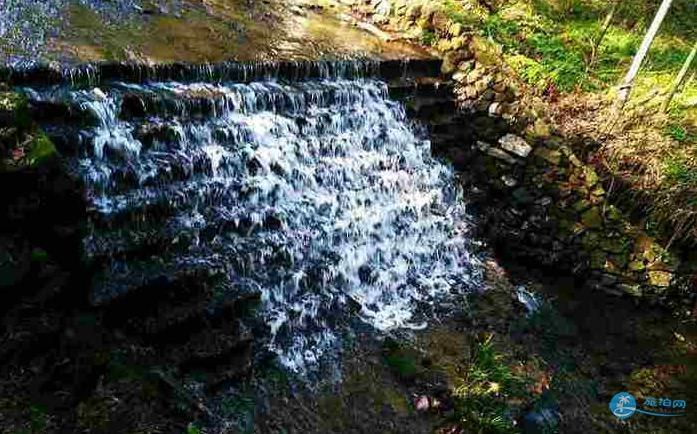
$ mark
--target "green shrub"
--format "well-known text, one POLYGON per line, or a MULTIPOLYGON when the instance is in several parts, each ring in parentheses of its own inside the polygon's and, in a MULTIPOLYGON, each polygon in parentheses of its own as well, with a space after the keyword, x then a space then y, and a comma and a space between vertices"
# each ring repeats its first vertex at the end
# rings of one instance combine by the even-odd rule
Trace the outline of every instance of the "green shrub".
POLYGON ((385 356, 385 363, 402 378, 407 379, 415 377, 420 371, 420 370, 414 358, 409 355, 401 354, 389 354, 385 356))

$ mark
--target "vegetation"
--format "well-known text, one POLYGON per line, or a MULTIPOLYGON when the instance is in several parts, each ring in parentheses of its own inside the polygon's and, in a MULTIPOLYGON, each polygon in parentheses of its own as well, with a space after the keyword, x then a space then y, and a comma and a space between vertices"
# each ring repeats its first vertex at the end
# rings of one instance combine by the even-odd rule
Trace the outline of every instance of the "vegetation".
POLYGON ((455 413, 459 423, 472 429, 472 432, 499 433, 518 432, 514 428, 507 414, 509 407, 504 399, 509 396, 515 394, 520 395, 524 390, 524 379, 514 374, 507 364, 503 356, 495 351, 492 341, 492 334, 476 345, 470 357, 467 370, 452 393, 455 398, 455 413))
POLYGON ((10 91, 0 91, 0 170, 14 170, 26 168, 35 168, 52 159, 57 152, 51 140, 33 124, 29 117, 26 98, 18 93, 10 91), (4 127, 2 120, 6 120, 4 127))
MULTIPOLYGON (((658 229, 657 235, 689 244, 697 243, 697 207, 694 178, 697 168, 697 87, 695 83, 695 61, 689 61, 697 39, 694 23, 697 16, 694 2, 690 0, 673 0, 636 77, 629 73, 632 83, 631 97, 621 117, 611 110, 621 81, 627 72, 662 1, 619 0, 615 2, 596 0, 450 0, 442 2, 415 0, 409 4, 421 5, 421 19, 414 23, 420 28, 421 42, 446 52, 464 44, 473 50, 478 62, 493 68, 507 68, 510 81, 525 88, 524 95, 542 97, 550 129, 541 129, 564 135, 578 142, 597 144, 594 148, 582 150, 606 179, 614 178, 618 203, 625 203, 646 216, 646 225, 658 229), (434 17, 427 23, 423 17, 430 15, 434 17)), ((402 21, 408 31, 412 24, 402 21)))

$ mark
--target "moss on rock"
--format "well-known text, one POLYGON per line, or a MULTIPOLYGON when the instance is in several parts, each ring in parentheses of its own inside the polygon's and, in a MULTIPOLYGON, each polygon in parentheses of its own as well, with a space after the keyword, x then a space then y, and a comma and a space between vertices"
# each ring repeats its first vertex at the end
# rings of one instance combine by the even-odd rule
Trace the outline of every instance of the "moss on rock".
POLYGON ((57 150, 48 136, 41 131, 32 121, 28 110, 27 99, 23 94, 11 91, 0 92, 0 166, 5 170, 19 170, 39 167, 57 156, 57 150))

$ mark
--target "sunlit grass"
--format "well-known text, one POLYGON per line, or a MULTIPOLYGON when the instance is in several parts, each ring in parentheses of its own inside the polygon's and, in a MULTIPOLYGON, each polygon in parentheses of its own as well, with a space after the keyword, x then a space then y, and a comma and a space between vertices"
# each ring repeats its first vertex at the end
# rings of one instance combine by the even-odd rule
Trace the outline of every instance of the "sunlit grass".
MULTIPOLYGON (((598 2, 580 1, 541 2, 518 2, 502 8, 484 20, 482 27, 484 34, 503 47, 513 66, 524 80, 535 87, 545 87, 552 84, 564 92, 579 89, 589 91, 599 90, 618 81, 631 61, 643 38, 643 30, 636 28, 626 28, 621 25, 627 17, 618 17, 603 38, 598 50, 594 53, 601 31, 600 27, 605 6, 598 2)), ((687 40, 666 32, 657 36, 643 69, 650 72, 665 71, 675 72, 680 68, 690 49, 690 44, 687 40)))
POLYGON ((454 389, 455 407, 456 417, 459 423, 475 432, 506 433, 517 432, 507 414, 508 407, 505 398, 513 394, 520 394, 523 389, 524 379, 514 374, 508 366, 503 356, 496 351, 492 342, 491 335, 476 345, 470 360, 468 368, 454 389))

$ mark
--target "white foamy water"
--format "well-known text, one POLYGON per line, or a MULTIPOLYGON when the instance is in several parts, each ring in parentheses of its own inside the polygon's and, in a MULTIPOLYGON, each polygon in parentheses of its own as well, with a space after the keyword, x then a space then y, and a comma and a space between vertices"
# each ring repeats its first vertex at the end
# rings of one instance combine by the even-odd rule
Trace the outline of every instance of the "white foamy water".
POLYGON ((144 85, 116 85, 108 89, 47 94, 33 97, 63 100, 96 119, 79 134, 85 144, 74 166, 87 183, 93 208, 90 236, 84 241, 89 255, 114 255, 106 275, 119 282, 139 268, 122 263, 147 240, 158 245, 160 257, 149 262, 179 269, 202 264, 224 269, 228 287, 258 287, 262 296, 261 314, 269 332, 266 344, 291 371, 303 372, 313 369, 340 346, 342 331, 358 320, 380 331, 425 327, 437 306, 454 300, 477 284, 480 266, 470 252, 469 219, 451 167, 430 157, 430 146, 409 122, 401 104, 388 100, 386 84, 372 80, 327 80, 285 84, 262 82, 247 85, 167 82, 144 85))

